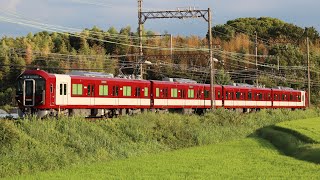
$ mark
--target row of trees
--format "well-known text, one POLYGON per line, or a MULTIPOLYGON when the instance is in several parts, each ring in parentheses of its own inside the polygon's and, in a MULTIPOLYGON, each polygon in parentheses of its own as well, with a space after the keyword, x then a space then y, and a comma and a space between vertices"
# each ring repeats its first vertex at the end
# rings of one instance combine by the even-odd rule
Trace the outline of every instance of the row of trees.
MULTIPOLYGON (((217 64, 217 83, 244 82, 252 84, 258 78, 260 83, 269 87, 278 86, 288 86, 301 89, 306 88, 306 70, 301 67, 306 67, 306 37, 310 37, 311 45, 311 56, 313 101, 315 104, 319 96, 320 77, 317 71, 320 66, 320 40, 319 33, 313 28, 303 28, 272 18, 264 17, 262 18, 241 18, 227 22, 226 24, 213 27, 214 45, 214 56, 220 60, 217 64), (255 57, 250 55, 255 54, 255 34, 258 34, 258 67, 255 66, 255 57), (258 77, 252 76, 257 73, 258 77)), ((3 37, 0 41, 0 99, 5 99, 4 103, 11 102, 10 96, 14 91, 14 80, 25 68, 38 67, 51 72, 62 73, 75 69, 89 69, 93 71, 102 71, 115 74, 124 73, 130 74, 136 73, 135 68, 140 60, 139 54, 138 37, 137 32, 133 32, 129 25, 119 31, 112 27, 105 31, 97 27, 86 29, 76 34, 40 32, 34 35, 30 33, 26 36, 17 38, 3 37)), ((200 82, 208 82, 208 58, 206 48, 208 43, 207 39, 196 36, 174 36, 172 42, 176 50, 171 55, 169 36, 158 36, 152 31, 143 31, 144 56, 151 58, 153 65, 148 67, 146 72, 149 79, 159 79, 165 76, 174 77, 186 77, 198 80, 200 82), (159 55, 152 59, 150 55, 159 55)))

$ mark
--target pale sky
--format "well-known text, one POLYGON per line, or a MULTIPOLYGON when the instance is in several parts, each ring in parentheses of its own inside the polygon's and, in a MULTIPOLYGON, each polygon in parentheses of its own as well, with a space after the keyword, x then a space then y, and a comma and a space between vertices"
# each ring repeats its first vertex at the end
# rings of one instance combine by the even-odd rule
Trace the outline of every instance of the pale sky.
MULTIPOLYGON (((132 30, 136 30, 138 21, 137 12, 137 0, 0 0, 0 37, 5 36, 23 36, 30 32, 37 32, 42 30, 17 24, 5 23, 2 19, 8 16, 15 16, 19 18, 23 17, 27 19, 31 19, 41 23, 79 29, 91 28, 95 25, 105 30, 112 26, 116 27, 118 30, 123 27, 130 25, 132 30)), ((198 9, 206 9, 210 7, 213 12, 213 25, 223 24, 227 21, 242 17, 273 17, 303 27, 315 27, 319 32, 320 28, 320 0, 156 0, 143 0, 143 11, 154 10, 175 10, 178 6, 179 8, 192 6, 198 9)), ((172 34, 205 36, 207 29, 207 23, 202 19, 187 19, 183 20, 161 19, 159 20, 148 20, 145 25, 145 28, 159 33, 167 32, 172 34)))

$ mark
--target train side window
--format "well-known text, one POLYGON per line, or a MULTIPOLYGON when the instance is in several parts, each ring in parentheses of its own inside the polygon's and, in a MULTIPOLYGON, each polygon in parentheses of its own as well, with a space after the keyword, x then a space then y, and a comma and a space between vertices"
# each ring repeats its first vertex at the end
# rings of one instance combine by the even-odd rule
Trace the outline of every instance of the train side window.
POLYGON ((252 92, 248 92, 248 100, 252 100, 252 92))
POLYGON ((172 88, 171 91, 171 97, 173 98, 177 98, 178 96, 178 90, 176 88, 172 88))
POLYGON ((299 94, 298 99, 300 102, 301 100, 301 96, 299 94))
POLYGON ((158 88, 156 88, 156 97, 159 97, 160 95, 160 89, 158 88))
POLYGON ((290 101, 293 101, 294 99, 292 94, 290 94, 290 101))
POLYGON ((119 87, 117 86, 113 86, 113 96, 118 96, 119 94, 119 87))
POLYGON ((208 90, 204 90, 204 96, 205 98, 209 98, 209 91, 208 90))
POLYGON ((192 89, 188 89, 188 98, 194 98, 194 90, 192 89))
POLYGON ((72 95, 82 95, 83 93, 82 89, 83 85, 81 84, 72 84, 72 95))
POLYGON ((144 90, 144 96, 147 97, 148 97, 149 93, 148 91, 149 91, 148 87, 145 87, 144 90))
POLYGON ((227 90, 226 93, 225 99, 228 99, 229 98, 228 94, 229 94, 227 90))
POLYGON ((64 85, 60 84, 60 95, 63 95, 63 86, 64 85))
POLYGON ((123 89, 123 96, 131 96, 131 86, 124 86, 123 89))
POLYGON ((285 100, 285 95, 283 94, 282 96, 282 100, 285 100))
POLYGON ((136 96, 139 97, 141 96, 141 91, 140 87, 136 87, 136 96))
POLYGON ((108 96, 108 85, 99 85, 99 96, 108 96))
POLYGON ((91 94, 91 85, 88 85, 87 90, 88 90, 88 94, 86 95, 90 96, 91 94))
POLYGON ((65 96, 66 94, 67 96, 67 84, 64 84, 64 92, 63 90, 65 96))
POLYGON ((267 96, 268 97, 267 100, 270 101, 271 99, 271 94, 269 92, 267 96))
POLYGON ((221 93, 222 92, 218 91, 218 99, 221 99, 221 93))

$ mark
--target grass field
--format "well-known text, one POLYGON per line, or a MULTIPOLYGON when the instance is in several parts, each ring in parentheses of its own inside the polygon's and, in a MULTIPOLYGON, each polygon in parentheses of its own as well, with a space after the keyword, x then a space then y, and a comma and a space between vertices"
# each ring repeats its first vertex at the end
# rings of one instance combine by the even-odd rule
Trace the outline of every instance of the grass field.
MULTIPOLYGON (((168 157, 168 161, 176 162, 164 162, 163 166, 159 165, 158 171, 161 167, 169 166, 164 171, 175 177, 180 177, 182 171, 188 174, 188 170, 178 169, 185 167, 191 170, 191 175, 194 174, 192 166, 185 166, 189 158, 198 157, 195 162, 191 159, 191 163, 200 165, 195 170, 199 169, 199 174, 206 172, 201 167, 205 169, 216 168, 222 166, 227 167, 232 166, 227 164, 231 159, 231 163, 242 162, 246 159, 257 156, 251 153, 250 147, 260 146, 270 148, 270 144, 265 146, 265 141, 246 145, 233 152, 239 156, 239 160, 233 155, 232 150, 239 139, 240 143, 246 144, 244 139, 250 135, 254 135, 255 130, 288 120, 293 120, 299 118, 318 117, 320 112, 317 108, 304 111, 270 110, 263 110, 257 113, 244 114, 226 110, 220 110, 200 116, 187 116, 176 114, 158 114, 150 113, 134 116, 126 116, 119 119, 105 120, 92 122, 74 117, 70 118, 42 120, 32 118, 19 121, 0 121, 0 177, 8 177, 23 174, 34 174, 44 171, 50 171, 62 169, 70 169, 70 167, 78 167, 72 171, 76 174, 87 173, 85 164, 95 164, 91 169, 100 169, 102 177, 105 172, 116 173, 123 170, 133 169, 130 174, 142 171, 150 166, 157 165, 156 159, 160 160, 162 156, 169 156, 171 152, 179 159, 168 157), (177 155, 173 151, 196 146, 204 146, 204 152, 200 151, 195 153, 183 154, 189 150, 178 151, 177 155), (143 166, 133 162, 140 158, 148 164, 143 166), (213 164, 206 165, 201 162, 201 157, 206 161, 214 161, 213 164), (202 156, 200 155, 212 153, 213 157, 202 156), (133 166, 125 166, 126 163, 133 163, 133 166), (230 150, 221 148, 230 146, 230 150), (179 171, 171 173, 170 169, 179 171), (102 167, 98 168, 100 161, 102 167), (163 153, 158 156, 153 154, 163 153), (229 145, 230 140, 234 143, 229 145), (119 168, 110 169, 114 166, 119 168), (169 155, 163 152, 170 152, 169 155), (133 168, 140 168, 140 171, 133 168), (183 155, 179 156, 179 151, 183 155)), ((234 167, 233 172, 239 168, 238 175, 242 175, 247 169, 243 173, 240 167, 234 167)), ((221 173, 225 171, 232 175, 230 169, 222 169, 221 173)), ((218 169, 207 173, 218 173, 218 169)), ((53 174, 52 177, 58 177, 61 175, 53 174)), ((278 151, 271 149, 272 154, 278 151)), ((123 178, 128 177, 124 172, 123 178)), ((270 162, 277 160, 271 158, 270 162)), ((252 163, 258 163, 258 159, 252 163)), ((66 175, 71 174, 66 171, 66 175)), ((96 176, 100 176, 98 172, 96 176)))
POLYGON ((320 118, 314 118, 310 119, 304 120, 299 120, 287 122, 283 122, 276 125, 279 127, 280 127, 293 130, 310 138, 314 141, 318 143, 320 143, 320 118))
POLYGON ((315 179, 320 177, 320 165, 297 160, 280 154, 270 143, 264 140, 256 138, 247 138, 245 139, 212 145, 185 149, 153 155, 131 158, 123 160, 119 160, 108 163, 103 163, 72 168, 60 171, 40 173, 29 176, 21 176, 17 179, 190 179, 241 178, 258 179, 256 178, 268 179, 272 178, 281 179, 286 179, 290 178, 301 179, 310 178, 315 179))

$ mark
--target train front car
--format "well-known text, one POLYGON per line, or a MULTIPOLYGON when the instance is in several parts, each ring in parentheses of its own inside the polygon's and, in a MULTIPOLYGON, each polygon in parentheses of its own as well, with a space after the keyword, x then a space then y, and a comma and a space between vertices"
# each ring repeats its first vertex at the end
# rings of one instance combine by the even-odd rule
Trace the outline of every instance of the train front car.
POLYGON ((18 104, 19 110, 19 116, 24 117, 27 115, 35 115, 39 117, 43 117, 47 115, 49 111, 46 104, 49 100, 49 96, 45 95, 50 91, 49 83, 48 82, 50 77, 49 74, 44 71, 40 70, 27 70, 21 74, 17 79, 16 96, 16 100, 18 104))

